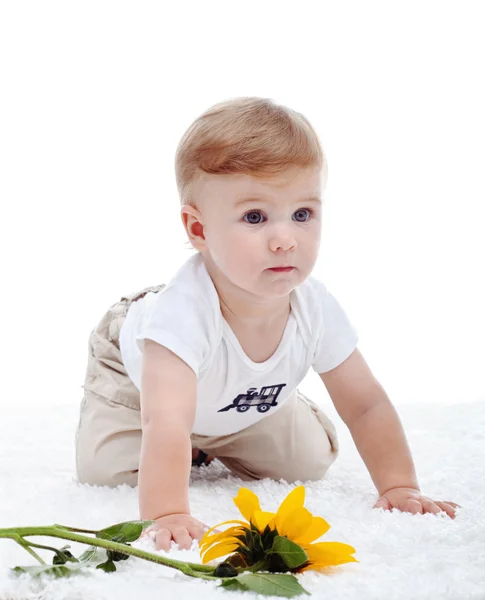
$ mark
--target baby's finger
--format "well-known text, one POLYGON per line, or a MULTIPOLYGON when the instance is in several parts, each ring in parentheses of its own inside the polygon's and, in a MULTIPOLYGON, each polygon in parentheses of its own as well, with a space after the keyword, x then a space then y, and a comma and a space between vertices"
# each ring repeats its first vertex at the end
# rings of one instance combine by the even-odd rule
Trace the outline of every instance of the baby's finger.
POLYGON ((409 512, 413 514, 423 514, 424 510, 422 505, 421 502, 416 500, 410 499, 407 503, 407 507, 406 512, 409 512))
POLYGON ((189 550, 192 545, 192 539, 187 530, 186 526, 172 526, 171 529, 173 539, 178 545, 180 549, 185 549, 189 550))
POLYGON ((437 505, 439 504, 430 500, 421 500, 421 502, 423 509, 423 514, 426 513, 437 514, 441 512, 443 510, 437 505))
POLYGON ((166 551, 170 550, 170 545, 172 537, 171 533, 168 529, 162 528, 164 529, 160 529, 156 532, 155 539, 156 550, 162 550, 166 551))
POLYGON ((449 503, 439 501, 435 501, 435 503, 441 510, 445 512, 453 519, 455 518, 456 514, 456 512, 452 505, 451 507, 449 503))
POLYGON ((202 524, 190 523, 187 525, 187 529, 188 533, 193 539, 200 540, 205 533, 209 528, 202 524))

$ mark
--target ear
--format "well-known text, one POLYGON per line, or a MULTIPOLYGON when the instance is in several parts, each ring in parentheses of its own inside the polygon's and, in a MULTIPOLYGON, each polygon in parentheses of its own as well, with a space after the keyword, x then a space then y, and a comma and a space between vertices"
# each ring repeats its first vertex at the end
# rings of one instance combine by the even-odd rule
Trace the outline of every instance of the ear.
POLYGON ((189 205, 186 205, 181 208, 181 218, 188 237, 190 242, 195 249, 201 251, 206 249, 206 239, 204 233, 204 224, 202 215, 200 211, 194 207, 189 205))

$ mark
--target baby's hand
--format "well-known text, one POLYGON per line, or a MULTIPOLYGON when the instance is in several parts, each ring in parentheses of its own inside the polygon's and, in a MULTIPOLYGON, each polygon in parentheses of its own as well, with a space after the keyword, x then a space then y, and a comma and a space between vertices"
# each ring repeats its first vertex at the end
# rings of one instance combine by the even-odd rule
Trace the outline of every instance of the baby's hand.
POLYGON ((429 513, 437 514, 443 511, 447 513, 453 520, 456 514, 456 507, 461 507, 461 505, 448 501, 434 501, 417 490, 413 488, 397 487, 386 491, 379 499, 373 508, 382 508, 386 510, 392 510, 392 507, 404 512, 409 512, 413 514, 420 513, 420 514, 429 513))
POLYGON ((200 540, 209 527, 188 514, 182 513, 163 516, 164 517, 154 520, 153 524, 143 531, 139 539, 149 536, 154 539, 157 551, 161 549, 168 551, 171 545, 171 540, 178 544, 180 549, 191 549, 193 539, 200 540), (148 534, 155 532, 154 536, 148 534))

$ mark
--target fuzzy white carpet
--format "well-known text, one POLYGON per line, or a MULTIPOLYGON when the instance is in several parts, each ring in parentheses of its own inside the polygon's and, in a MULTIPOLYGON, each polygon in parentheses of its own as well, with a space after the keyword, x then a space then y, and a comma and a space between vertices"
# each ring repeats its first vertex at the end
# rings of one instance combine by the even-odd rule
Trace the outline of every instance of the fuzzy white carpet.
MULTIPOLYGON (((405 405, 398 409, 407 434, 423 492, 438 500, 450 500, 462 505, 454 521, 447 517, 390 512, 371 509, 377 498, 376 491, 348 431, 330 406, 323 407, 337 426, 341 444, 341 454, 322 482, 306 484, 307 495, 305 505, 314 514, 323 516, 332 527, 320 541, 338 541, 354 545, 359 562, 338 567, 327 574, 308 572, 299 576, 300 583, 317 599, 448 599, 452 600, 485 599, 485 402, 449 406, 427 405, 405 405)), ((0 466, 0 527, 62 523, 70 526, 97 529, 119 522, 138 518, 137 490, 124 486, 114 489, 81 485, 75 481, 73 437, 77 419, 78 405, 54 405, 48 408, 31 406, 26 411, 2 408, 0 466)), ((1 600, 122 599, 141 598, 147 600, 165 598, 185 599, 263 597, 220 589, 215 583, 188 578, 173 570, 134 558, 116 563, 118 571, 112 575, 99 571, 66 579, 34 580, 24 575, 19 579, 10 575, 9 567, 37 564, 35 559, 12 540, 0 540, 0 596, 1 600)), ((267 480, 247 484, 232 476, 217 460, 208 467, 193 468, 190 498, 193 514, 210 525, 240 516, 232 500, 240 486, 250 487, 260 498, 263 509, 274 511, 294 485, 267 480)), ((170 556, 194 562, 200 560, 196 543, 190 551, 171 550, 170 556)), ((36 542, 61 547, 65 542, 51 538, 29 538, 36 542)), ((152 541, 146 538, 132 545, 153 551, 152 541)), ((87 547, 74 542, 70 548, 77 557, 87 547)), ((53 553, 39 549, 39 554, 50 563, 53 553)))

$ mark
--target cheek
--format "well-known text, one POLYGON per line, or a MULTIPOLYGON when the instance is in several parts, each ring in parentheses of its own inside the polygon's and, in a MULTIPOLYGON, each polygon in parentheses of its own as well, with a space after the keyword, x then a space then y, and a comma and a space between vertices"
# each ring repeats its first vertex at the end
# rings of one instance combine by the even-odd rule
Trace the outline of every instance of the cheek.
POLYGON ((228 228, 218 240, 216 252, 219 264, 223 264, 228 268, 237 268, 238 271, 249 271, 254 270, 255 266, 261 261, 261 241, 257 235, 249 234, 237 228, 228 228))
POLYGON ((244 255, 249 262, 253 256, 260 251, 260 244, 254 235, 248 235, 237 231, 229 236, 231 249, 229 254, 239 256, 244 255))
POLYGON ((254 231, 252 232, 238 230, 231 237, 235 253, 240 254, 238 255, 244 254, 248 263, 261 256, 262 250, 264 247, 264 240, 263 236, 254 231))
POLYGON ((321 239, 321 225, 317 224, 308 229, 306 235, 300 236, 300 243, 308 247, 318 247, 320 243, 321 239))

